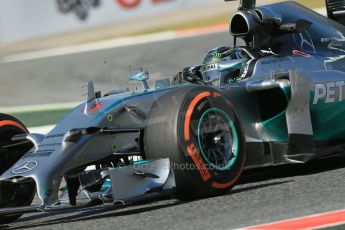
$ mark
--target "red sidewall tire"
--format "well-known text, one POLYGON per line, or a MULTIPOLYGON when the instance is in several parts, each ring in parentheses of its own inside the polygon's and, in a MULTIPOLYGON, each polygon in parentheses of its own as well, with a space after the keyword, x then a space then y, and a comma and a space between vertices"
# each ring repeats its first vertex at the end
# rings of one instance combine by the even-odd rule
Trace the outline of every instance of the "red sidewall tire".
POLYGON ((175 176, 177 193, 179 198, 185 200, 208 196, 223 193, 229 191, 234 185, 240 176, 244 166, 245 158, 245 145, 243 132, 238 118, 235 113, 229 100, 220 92, 213 88, 197 86, 192 86, 178 89, 159 98, 150 111, 148 125, 145 130, 144 139, 145 153, 147 159, 156 159, 169 157, 173 165, 175 176), (195 129, 202 120, 202 116, 208 111, 219 111, 219 117, 224 116, 227 123, 229 123, 229 133, 236 132, 237 140, 237 144, 236 148, 237 154, 235 159, 224 168, 220 167, 219 168, 208 159, 208 151, 202 153, 198 133, 195 129), (190 166, 188 170, 186 166, 190 166))

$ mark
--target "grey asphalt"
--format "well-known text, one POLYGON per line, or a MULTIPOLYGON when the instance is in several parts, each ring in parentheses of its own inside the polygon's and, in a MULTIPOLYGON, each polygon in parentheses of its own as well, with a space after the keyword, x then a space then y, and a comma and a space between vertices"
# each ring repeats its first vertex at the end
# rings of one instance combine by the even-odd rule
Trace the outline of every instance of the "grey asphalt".
MULTIPOLYGON (((345 157, 340 157, 321 160, 304 165, 291 165, 248 171, 243 175, 240 183, 227 195, 188 202, 183 202, 170 198, 166 198, 142 204, 119 209, 112 206, 91 208, 82 210, 56 213, 44 213, 26 215, 17 222, 8 226, 0 227, 6 229, 132 229, 232 229, 289 218, 345 208, 345 157)), ((231 40, 227 33, 218 33, 205 36, 107 50, 87 53, 0 65, 0 106, 51 103, 76 101, 81 100, 83 89, 79 87, 91 78, 95 80, 97 88, 106 91, 111 85, 126 86, 126 73, 128 64, 147 67, 154 77, 165 75, 172 75, 185 66, 200 62, 202 55, 210 48, 220 45, 231 44, 231 40)))
POLYGON ((127 75, 129 63, 134 67, 143 67, 150 71, 152 79, 164 76, 172 76, 184 67, 190 65, 200 63, 201 59, 208 49, 221 45, 232 43, 228 33, 218 33, 211 35, 153 43, 92 52, 26 61, 4 64, 0 64, 0 107, 44 104, 82 101, 85 91, 82 87, 87 81, 91 79, 95 81, 96 88, 105 92, 114 88, 124 87, 128 86, 127 75))

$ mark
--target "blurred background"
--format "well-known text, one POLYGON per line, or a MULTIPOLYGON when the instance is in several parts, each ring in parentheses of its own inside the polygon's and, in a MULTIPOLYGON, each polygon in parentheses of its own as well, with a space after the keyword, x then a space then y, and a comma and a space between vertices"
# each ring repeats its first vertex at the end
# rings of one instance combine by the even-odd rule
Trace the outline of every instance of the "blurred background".
MULTIPOLYGON (((151 79, 173 76, 184 67, 200 63, 204 55, 209 49, 222 45, 232 46, 232 39, 228 31, 228 21, 238 6, 238 1, 228 2, 217 0, 0 0, 0 112, 9 113, 21 119, 30 127, 42 126, 54 124, 69 110, 82 101, 85 90, 82 86, 93 79, 97 90, 101 90, 103 94, 115 88, 136 87, 129 84, 127 80, 128 65, 146 68, 150 73, 151 79)), ((323 14, 325 13, 324 0, 298 0, 296 1, 323 14)), ((258 5, 274 3, 279 0, 258 0, 258 5)))

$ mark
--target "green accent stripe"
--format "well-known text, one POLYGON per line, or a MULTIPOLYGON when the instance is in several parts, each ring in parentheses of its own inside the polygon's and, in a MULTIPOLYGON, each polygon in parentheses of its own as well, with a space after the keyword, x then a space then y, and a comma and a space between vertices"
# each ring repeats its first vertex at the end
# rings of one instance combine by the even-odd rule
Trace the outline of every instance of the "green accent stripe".
POLYGON ((243 65, 243 63, 237 63, 235 64, 230 66, 222 67, 220 65, 219 70, 219 71, 223 71, 229 69, 234 69, 241 68, 243 65))

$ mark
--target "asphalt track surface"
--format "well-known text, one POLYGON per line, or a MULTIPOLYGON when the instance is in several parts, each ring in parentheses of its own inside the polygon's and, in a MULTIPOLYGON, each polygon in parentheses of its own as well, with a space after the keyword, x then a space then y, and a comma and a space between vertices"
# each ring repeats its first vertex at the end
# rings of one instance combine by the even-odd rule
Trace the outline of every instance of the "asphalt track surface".
POLYGON ((168 229, 232 229, 295 217, 345 208, 344 190, 345 186, 344 176, 345 158, 340 157, 321 160, 304 165, 289 165, 248 171, 244 173, 239 184, 227 195, 188 202, 183 202, 167 197, 163 197, 155 201, 149 200, 145 203, 122 208, 117 208, 113 206, 97 207, 75 211, 52 213, 42 213, 26 215, 17 222, 8 226, 2 226, 6 229, 87 229, 149 229, 153 230, 168 229))
POLYGON ((186 66, 200 63, 204 54, 211 48, 221 45, 232 45, 232 40, 228 33, 217 33, 210 35, 166 41, 98 51, 62 56, 10 63, 0 64, 0 107, 14 106, 33 105, 82 101, 86 89, 81 87, 92 79, 95 83, 96 89, 100 90, 104 93, 109 90, 114 88, 127 87, 128 83, 127 76, 129 63, 134 67, 142 67, 148 70, 151 75, 151 79, 160 78, 164 76, 170 77, 186 66))
MULTIPOLYGON (((345 208, 345 156, 320 160, 303 165, 289 165, 248 171, 243 175, 239 184, 227 195, 188 202, 183 202, 165 196, 157 200, 149 200, 145 203, 122 208, 111 206, 56 213, 42 213, 25 215, 17 222, 8 226, 0 226, 5 229, 108 229, 232 229, 306 215, 330 211, 345 208)), ((202 55, 210 48, 220 45, 231 44, 231 40, 227 33, 219 33, 210 35, 107 50, 6 64, 0 64, 0 106, 67 102, 80 100, 83 89, 79 87, 89 79, 95 79, 96 87, 103 90, 109 89, 110 85, 126 85, 126 73, 128 64, 147 67, 156 77, 165 74, 171 75, 184 66, 200 62, 202 55)))

